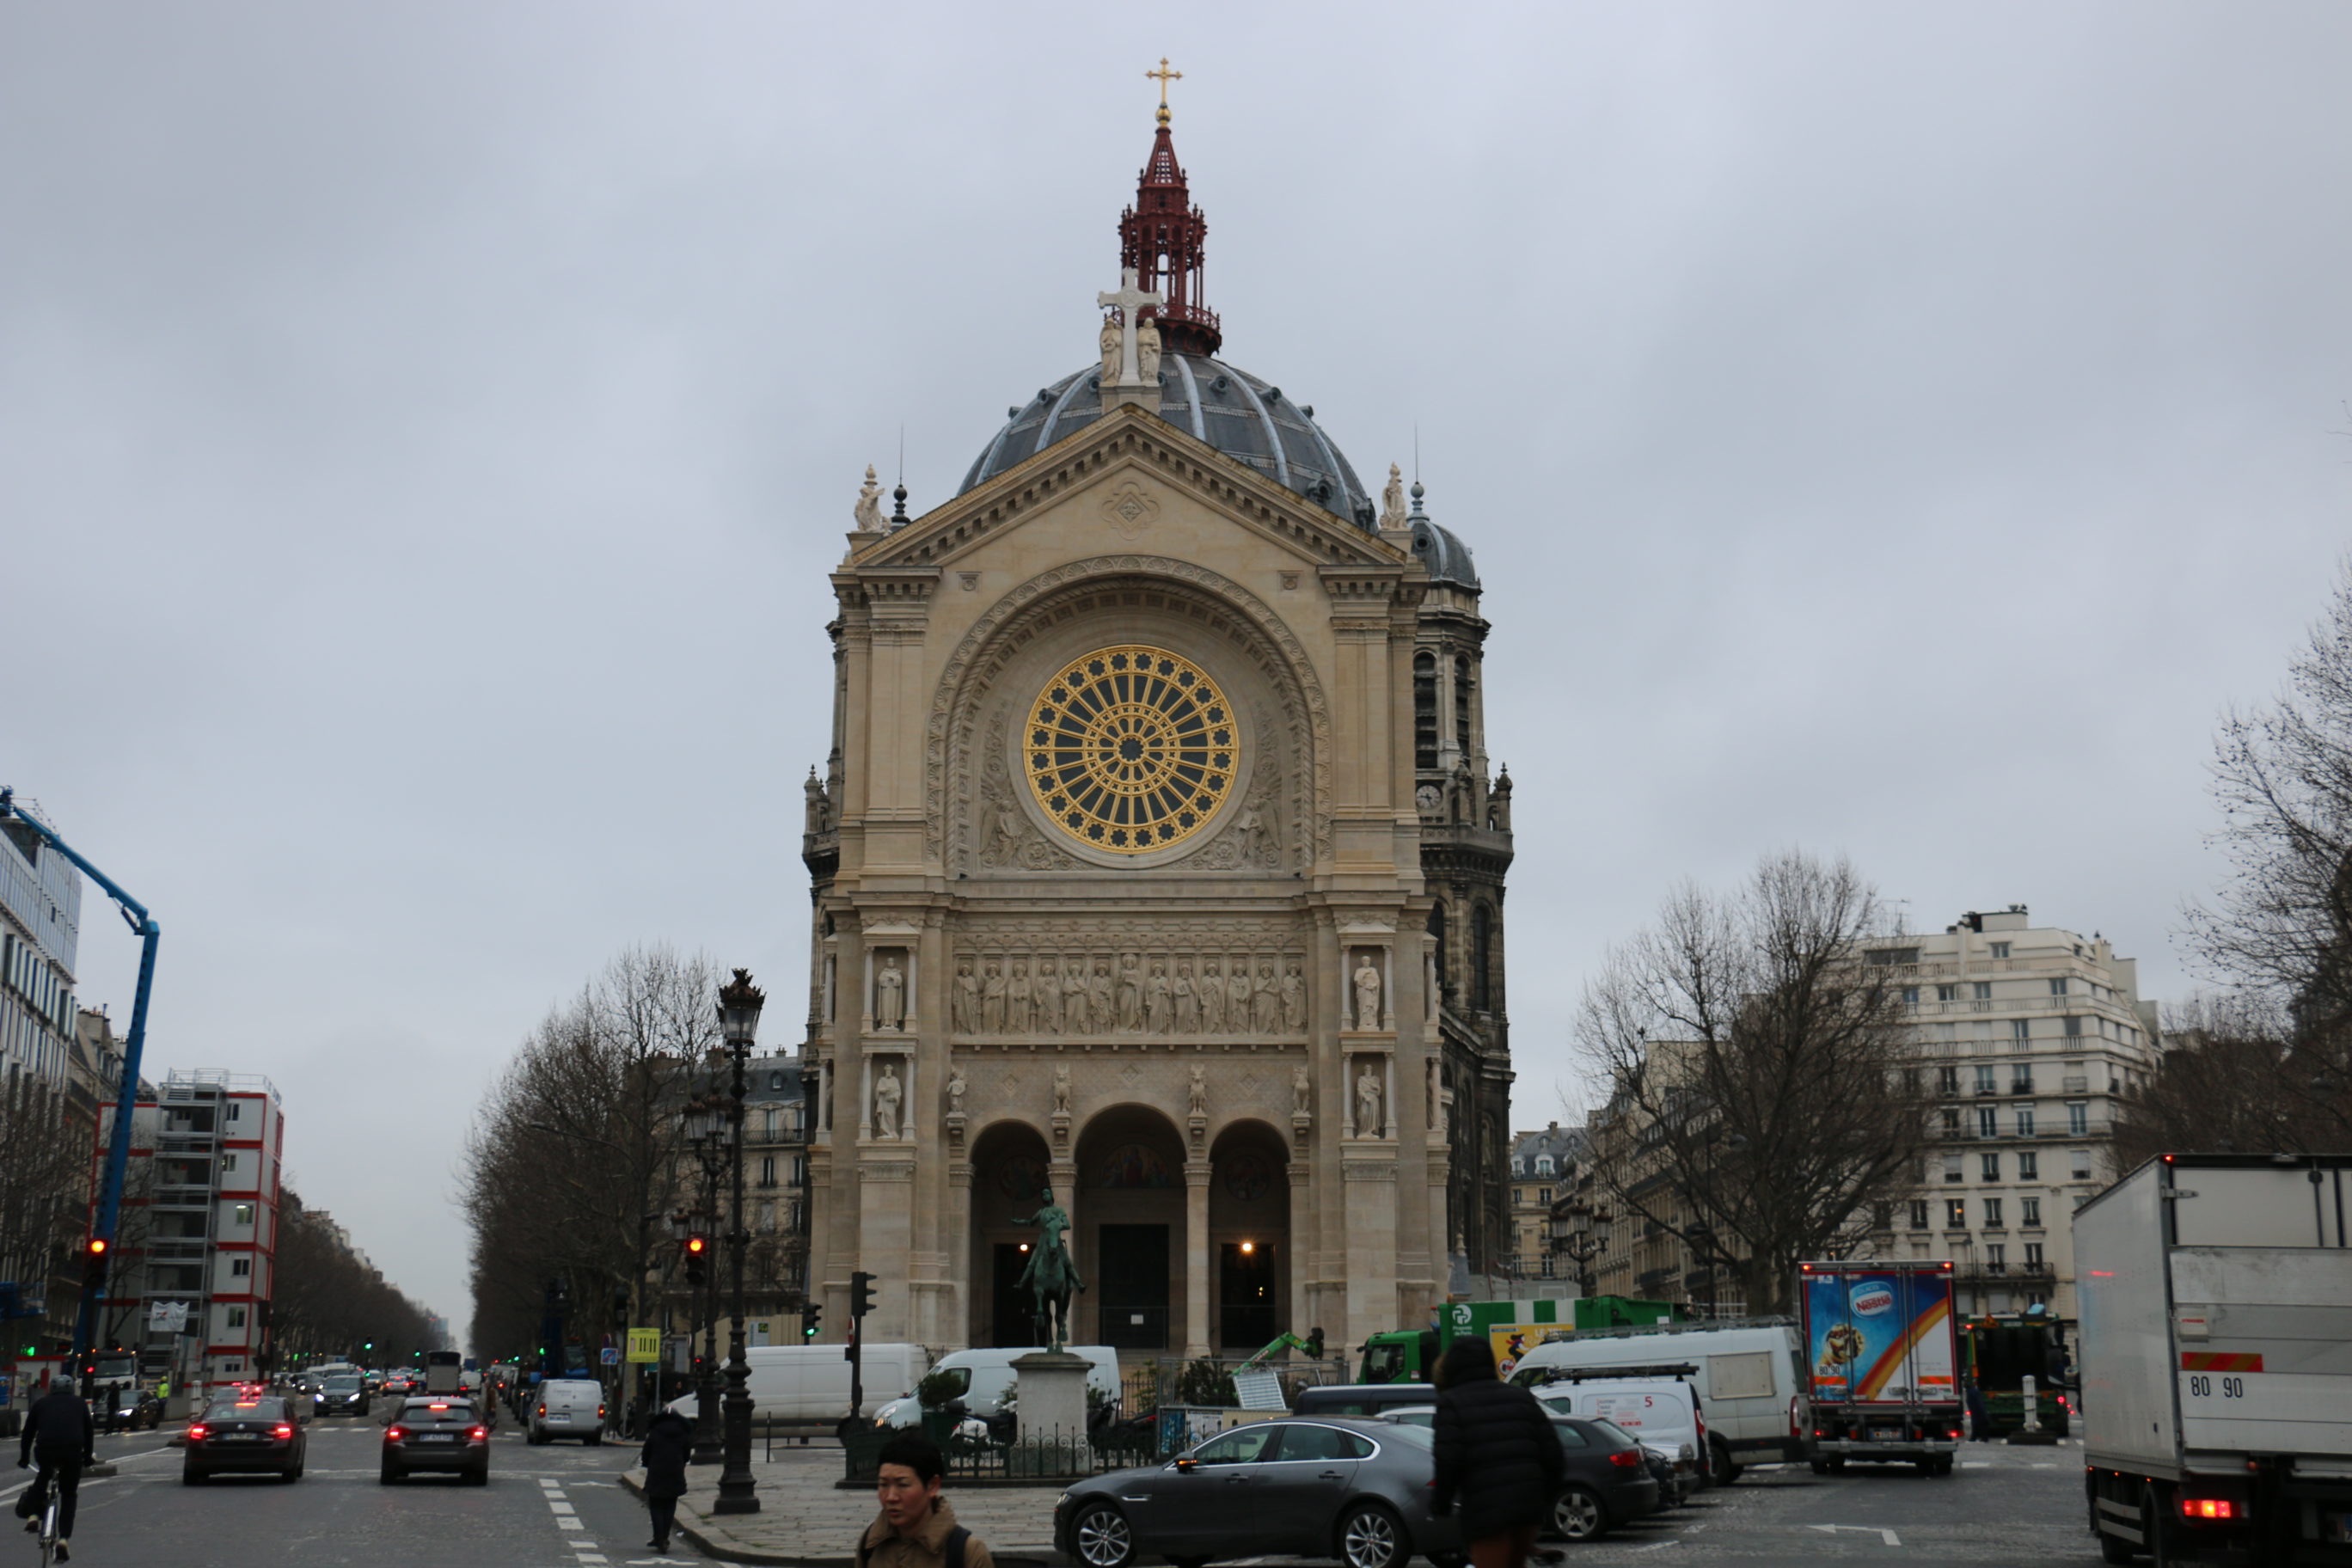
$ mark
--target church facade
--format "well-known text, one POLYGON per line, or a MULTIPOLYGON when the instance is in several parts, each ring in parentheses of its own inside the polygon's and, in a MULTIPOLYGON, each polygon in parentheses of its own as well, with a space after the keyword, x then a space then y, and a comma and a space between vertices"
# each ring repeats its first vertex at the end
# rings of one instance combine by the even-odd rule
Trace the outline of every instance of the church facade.
POLYGON ((814 888, 809 1026, 809 1291, 833 1340, 845 1334, 854 1270, 880 1282, 866 1337, 948 1347, 1034 1342, 1020 1275, 1043 1192, 1067 1209, 1081 1277, 1072 1338, 1148 1356, 1254 1351, 1282 1331, 1323 1328, 1334 1345, 1411 1323, 1507 1247, 1507 1087, 1502 894, 1510 855, 1508 777, 1489 780, 1480 673, 1486 631, 1470 552, 1390 481, 1372 497, 1305 405, 1222 358, 1222 325, 1200 296, 1204 220, 1191 202, 1163 110, 1135 204, 1121 218, 1123 287, 1102 295, 1098 360, 1013 408, 951 501, 914 519, 883 516, 871 471, 834 586, 834 728, 824 777, 808 782, 803 853, 814 888))

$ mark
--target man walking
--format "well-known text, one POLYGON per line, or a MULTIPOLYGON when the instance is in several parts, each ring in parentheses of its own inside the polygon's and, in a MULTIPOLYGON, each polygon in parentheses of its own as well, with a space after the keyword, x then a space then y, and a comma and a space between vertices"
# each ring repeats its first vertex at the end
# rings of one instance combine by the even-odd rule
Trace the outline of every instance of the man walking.
POLYGON ((69 1561, 68 1543, 74 1528, 79 1480, 83 1466, 95 1462, 95 1429, 87 1406, 67 1381, 59 1380, 28 1409, 20 1445, 19 1468, 38 1466, 35 1480, 15 1505, 28 1531, 37 1531, 52 1482, 57 1486, 58 1505, 57 1562, 69 1561))
POLYGON ((667 1551, 678 1500, 687 1491, 687 1472, 693 1450, 693 1424, 678 1412, 664 1409, 656 1414, 644 1444, 640 1461, 646 1473, 643 1495, 648 1508, 652 1528, 648 1547, 657 1552, 667 1551))
POLYGON ((903 1433, 884 1443, 878 1455, 877 1492, 881 1514, 860 1538, 856 1553, 856 1568, 994 1568, 989 1548, 957 1523, 953 1510, 941 1494, 943 1462, 939 1447, 919 1434, 903 1433))

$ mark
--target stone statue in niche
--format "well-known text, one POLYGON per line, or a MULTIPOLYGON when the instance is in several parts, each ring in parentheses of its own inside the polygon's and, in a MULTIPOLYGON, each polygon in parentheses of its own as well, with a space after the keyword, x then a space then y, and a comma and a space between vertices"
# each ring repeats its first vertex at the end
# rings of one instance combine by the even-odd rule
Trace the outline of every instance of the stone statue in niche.
POLYGON ((1203 1068, 1196 1062, 1190 1070, 1188 1099, 1188 1112, 1191 1117, 1198 1118, 1206 1116, 1206 1092, 1203 1068))
POLYGON ((1066 1117, 1070 1112, 1071 1080, 1069 1068, 1066 1064, 1056 1065, 1053 1083, 1055 1115, 1066 1117))
POLYGON ((1007 984, 999 962, 990 961, 982 988, 982 1013, 985 1032, 992 1035, 1001 1035, 1005 1031, 1007 984))
POLYGON ((1234 1034, 1248 1033, 1251 1023, 1250 1001, 1252 989, 1246 959, 1236 959, 1232 963, 1227 983, 1227 1032, 1234 1034))
POLYGON ((1062 1006, 1062 994, 1055 956, 1043 954, 1039 959, 1034 995, 1034 1029, 1039 1034, 1051 1035, 1059 1033, 1062 1006))
POLYGON ((1172 993, 1164 961, 1153 960, 1150 977, 1145 984, 1145 1016, 1147 1027, 1153 1035, 1169 1033, 1171 1021, 1172 993))
POLYGON ((1075 960, 1063 983, 1064 1023, 1069 1034, 1083 1035, 1091 1032, 1095 1026, 1090 1007, 1089 991, 1083 960, 1075 960))
POLYGON ((961 1068, 959 1065, 951 1067, 947 1089, 951 1114, 960 1115, 963 1114, 963 1100, 969 1087, 961 1068))
POLYGON ((884 532, 884 524, 880 506, 880 489, 875 466, 868 465, 853 511, 854 531, 860 532, 884 532))
POLYGON ((1311 1080, 1308 1069, 1303 1063, 1294 1068, 1292 1082, 1294 1093, 1294 1113, 1301 1116, 1310 1113, 1311 1080))
POLYGON ((1031 983, 1025 962, 1014 961, 1006 988, 1007 1030, 1013 1034, 1027 1034, 1031 1030, 1033 1019, 1031 983))
POLYGON ((1095 1033, 1109 1033, 1117 1021, 1114 1002, 1114 985, 1108 960, 1097 960, 1088 987, 1088 1001, 1094 1022, 1092 1026, 1095 1033))
POLYGON ((1137 957, 1129 953, 1122 958, 1117 994, 1117 1027, 1123 1032, 1138 1032, 1143 1027, 1143 1009, 1141 978, 1137 957))
POLYGON ((1177 1033, 1187 1035, 1197 1033, 1200 1027, 1201 1015, 1198 992, 1190 963, 1180 962, 1171 984, 1173 1005, 1173 1027, 1177 1033))
POLYGON ((1377 526, 1383 531, 1403 529, 1409 524, 1400 466, 1392 462, 1388 480, 1381 493, 1381 506, 1377 526))
POLYGON ((874 1088, 873 1121, 877 1137, 883 1139, 897 1139, 899 1135, 899 1110, 904 1089, 887 1058, 874 1088))
POLYGON ((1351 976, 1355 1003, 1355 1028, 1365 1033, 1380 1028, 1381 977, 1372 953, 1368 951, 1360 953, 1358 966, 1351 976))
POLYGON ((1276 1033, 1282 1027, 1282 1000, 1280 985, 1272 961, 1261 961, 1253 994, 1253 1031, 1261 1035, 1276 1033))
POLYGON ((1225 1000, 1223 980, 1219 963, 1212 959, 1203 964, 1198 993, 1202 1028, 1204 1033, 1213 1035, 1224 1032, 1225 1000))
POLYGON ((1303 980, 1299 964, 1294 961, 1287 964, 1280 984, 1283 1019, 1286 1028, 1294 1031, 1304 1030, 1307 1019, 1307 1006, 1303 980))
POLYGON ((905 975, 898 970, 896 956, 885 956, 883 968, 876 976, 875 1018, 878 1029, 898 1030, 903 1027, 905 1010, 905 975))
POLYGON ((1381 1131, 1381 1082, 1376 1065, 1368 1058, 1363 1072, 1356 1081, 1357 1114, 1357 1131, 1360 1136, 1379 1136, 1381 1131))
POLYGON ((1146 385, 1156 384, 1160 374, 1162 342, 1156 317, 1148 317, 1139 323, 1136 334, 1139 381, 1146 385))
POLYGON ((951 986, 951 1022, 954 1032, 968 1035, 978 1033, 981 1015, 980 1003, 981 988, 970 958, 959 961, 958 971, 951 986))

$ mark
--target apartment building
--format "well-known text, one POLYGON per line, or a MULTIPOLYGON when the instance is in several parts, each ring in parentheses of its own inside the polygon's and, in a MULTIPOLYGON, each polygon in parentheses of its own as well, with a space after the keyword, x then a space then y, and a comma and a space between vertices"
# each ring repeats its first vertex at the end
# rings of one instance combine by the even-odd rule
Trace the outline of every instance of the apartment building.
POLYGON ((2154 1070, 2160 1046, 2156 1006, 2138 996, 2136 960, 2117 956, 2105 938, 2032 923, 2024 904, 1995 913, 1970 912, 1939 935, 1886 941, 1865 951, 1864 962, 1891 968, 1918 1024, 1922 1067, 1937 1103, 1931 1153, 1921 1189, 1902 1205, 1890 1227, 1905 1257, 1953 1258, 1963 1303, 1974 1312, 2005 1312, 2043 1303, 2066 1319, 2075 1316, 2071 1215, 2114 1178, 2113 1134, 2122 1098, 2154 1070))
MULTIPOLYGON (((27 1075, 62 1088, 68 1077, 79 1012, 74 997, 82 877, 71 862, 47 847, 28 824, 13 817, 0 820, 0 1076, 27 1075)), ((18 810, 38 811, 30 802, 17 801, 18 810)))
POLYGON ((1552 1279, 1564 1272, 1557 1261, 1551 1241, 1552 1209, 1556 1198, 1569 1190, 1584 1139, 1576 1129, 1563 1129, 1555 1121, 1541 1130, 1514 1133, 1508 1165, 1508 1214, 1511 1253, 1507 1261, 1508 1272, 1516 1279, 1552 1279))

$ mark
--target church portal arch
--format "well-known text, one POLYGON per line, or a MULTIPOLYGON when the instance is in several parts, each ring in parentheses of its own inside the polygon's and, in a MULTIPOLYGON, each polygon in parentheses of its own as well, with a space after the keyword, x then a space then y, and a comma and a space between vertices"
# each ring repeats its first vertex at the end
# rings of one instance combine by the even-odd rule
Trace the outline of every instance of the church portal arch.
POLYGON ((1139 1352, 1181 1349, 1188 1331, 1180 1305, 1186 1299, 1186 1199, 1183 1142, 1173 1121, 1155 1106, 1129 1102, 1111 1105, 1089 1117, 1076 1137, 1075 1222, 1080 1240, 1078 1267, 1089 1288, 1076 1318, 1084 1342, 1139 1352))
POLYGON ((1211 1146, 1205 1257, 1210 1274, 1207 1296, 1211 1346, 1227 1352, 1254 1352, 1290 1326, 1292 1258, 1287 1151, 1283 1134, 1265 1121, 1241 1118, 1223 1127, 1211 1146))
POLYGON ((1050 1171, 1050 1156, 1045 1136, 1025 1121, 1005 1119, 982 1129, 971 1142, 971 1268, 967 1289, 968 1342, 976 1346, 1023 1346, 1035 1342, 1029 1315, 1031 1302, 1016 1284, 1037 1232, 1013 1221, 1034 1214, 1050 1171))
POLYGON ((1194 563, 1147 555, 1115 555, 1068 563, 1016 585, 986 611, 948 658, 937 686, 926 736, 926 784, 936 807, 926 823, 927 851, 953 872, 970 875, 1104 868, 1302 870, 1329 853, 1331 752, 1329 704, 1304 647, 1283 619, 1243 585, 1194 563), (1055 833, 1007 762, 1017 741, 1015 726, 1055 663, 1112 640, 1152 643, 1210 664, 1234 695, 1250 770, 1212 830, 1151 857, 1099 856, 1055 833))

